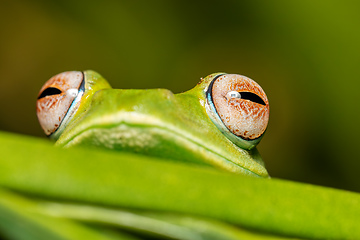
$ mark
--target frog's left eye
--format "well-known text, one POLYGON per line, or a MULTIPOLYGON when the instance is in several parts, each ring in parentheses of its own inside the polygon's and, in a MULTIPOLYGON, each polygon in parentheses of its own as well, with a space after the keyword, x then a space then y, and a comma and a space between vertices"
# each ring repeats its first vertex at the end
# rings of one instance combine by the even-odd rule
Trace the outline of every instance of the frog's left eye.
POLYGON ((266 130, 269 118, 269 103, 264 91, 262 89, 256 82, 244 76, 233 74, 219 74, 212 79, 206 92, 207 104, 207 110, 210 117, 217 127, 232 141, 239 146, 245 149, 251 149, 258 143, 266 130))
POLYGON ((39 93, 37 101, 37 114, 40 124, 46 135, 50 136, 56 132, 61 132, 61 126, 64 126, 70 117, 76 112, 81 98, 84 92, 84 74, 79 71, 72 71, 58 74, 47 81, 43 86, 39 93))

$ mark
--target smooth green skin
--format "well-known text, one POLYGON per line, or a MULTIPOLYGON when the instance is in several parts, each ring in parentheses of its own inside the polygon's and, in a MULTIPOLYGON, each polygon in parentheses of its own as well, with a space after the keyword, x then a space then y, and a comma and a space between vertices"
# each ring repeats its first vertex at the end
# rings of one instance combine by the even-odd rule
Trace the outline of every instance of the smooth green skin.
POLYGON ((123 151, 134 152, 154 156, 212 166, 232 172, 261 177, 269 177, 256 147, 249 151, 240 148, 226 138, 211 120, 208 115, 205 108, 206 97, 205 92, 211 80, 218 74, 213 74, 204 79, 193 89, 184 93, 176 94, 164 89, 142 90, 126 90, 112 89, 100 75, 92 71, 85 71, 85 97, 81 101, 79 109, 56 143, 57 146, 68 147, 78 145, 88 145, 123 151), (89 81, 93 87, 89 87, 89 81))

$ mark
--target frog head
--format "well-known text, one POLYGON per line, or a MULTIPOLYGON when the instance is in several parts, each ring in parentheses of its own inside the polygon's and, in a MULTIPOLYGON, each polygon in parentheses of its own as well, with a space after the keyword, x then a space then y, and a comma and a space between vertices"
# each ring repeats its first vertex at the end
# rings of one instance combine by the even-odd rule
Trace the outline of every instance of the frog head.
POLYGON ((40 91, 37 103, 37 112, 40 123, 44 131, 50 138, 55 139, 57 146, 68 147, 79 145, 91 146, 121 151, 133 152, 161 158, 172 161, 181 161, 221 169, 232 172, 260 177, 269 177, 256 146, 264 135, 269 117, 269 103, 264 91, 256 82, 242 75, 221 73, 212 74, 204 78, 192 89, 184 93, 174 94, 170 91, 165 89, 135 90, 112 89, 106 80, 97 73, 89 70, 82 72, 78 71, 61 73, 51 78, 40 91))

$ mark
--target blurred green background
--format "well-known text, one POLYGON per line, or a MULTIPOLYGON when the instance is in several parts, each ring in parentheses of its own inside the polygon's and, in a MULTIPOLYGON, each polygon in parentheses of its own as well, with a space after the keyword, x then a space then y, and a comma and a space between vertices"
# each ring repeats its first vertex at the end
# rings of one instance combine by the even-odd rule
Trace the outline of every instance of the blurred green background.
POLYGON ((289 179, 356 191, 360 191, 360 161, 358 151, 358 137, 360 133, 360 117, 358 104, 360 84, 360 30, 360 3, 356 1, 234 1, 230 0, 214 2, 204 1, 114 1, 110 0, 96 1, 83 0, 79 1, 15 1, 0 2, 0 130, 44 137, 36 119, 35 103, 38 92, 44 82, 52 76, 63 71, 92 69, 98 71, 116 88, 166 88, 178 93, 194 87, 199 79, 211 73, 220 71, 243 74, 256 80, 266 92, 270 101, 271 110, 270 125, 259 149, 270 173, 274 177, 289 179))

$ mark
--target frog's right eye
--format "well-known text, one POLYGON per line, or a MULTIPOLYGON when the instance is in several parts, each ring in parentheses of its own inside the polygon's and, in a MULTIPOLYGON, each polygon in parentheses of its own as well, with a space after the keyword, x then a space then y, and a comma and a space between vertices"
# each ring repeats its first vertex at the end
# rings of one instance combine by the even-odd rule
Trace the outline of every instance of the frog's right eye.
POLYGON ((84 92, 85 81, 83 72, 77 71, 71 71, 58 74, 47 81, 42 88, 37 99, 37 115, 41 126, 47 136, 49 136, 55 133, 60 134, 64 126, 77 110, 81 98, 84 92))
POLYGON ((265 93, 258 83, 251 79, 241 75, 233 74, 229 74, 222 73, 213 76, 206 91, 206 109, 211 119, 214 123, 225 136, 241 148, 250 150, 251 148, 255 147, 262 137, 267 127, 269 116, 269 103, 265 93))

